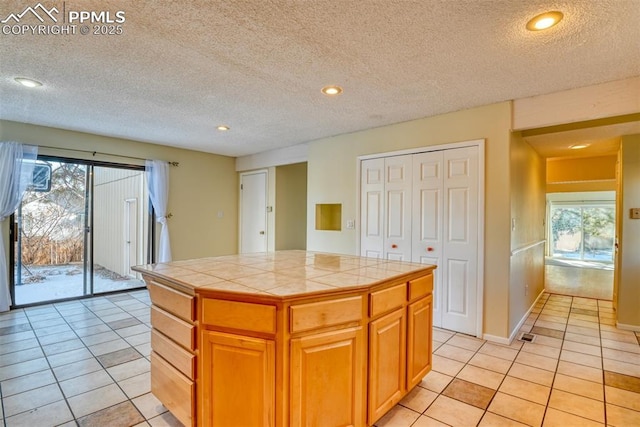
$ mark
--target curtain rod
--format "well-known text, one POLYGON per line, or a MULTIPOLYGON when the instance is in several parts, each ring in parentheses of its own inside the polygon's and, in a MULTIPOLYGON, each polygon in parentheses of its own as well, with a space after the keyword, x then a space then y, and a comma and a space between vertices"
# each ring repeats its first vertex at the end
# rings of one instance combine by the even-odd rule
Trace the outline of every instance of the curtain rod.
MULTIPOLYGON (((71 151, 87 153, 92 154, 92 156, 100 155, 104 155, 116 157, 133 159, 145 161, 148 159, 138 157, 121 155, 102 152, 89 150, 84 150, 67 148, 53 147, 49 146, 39 145, 39 147, 58 150, 71 151)), ((172 166, 179 166, 179 162, 167 161, 168 164, 172 166)))

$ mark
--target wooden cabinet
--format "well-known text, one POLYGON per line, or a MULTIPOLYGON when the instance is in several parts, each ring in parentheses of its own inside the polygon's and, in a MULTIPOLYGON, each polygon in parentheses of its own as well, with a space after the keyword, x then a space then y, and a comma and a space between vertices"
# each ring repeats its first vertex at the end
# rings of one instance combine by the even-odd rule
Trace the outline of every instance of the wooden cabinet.
POLYGON ((406 334, 405 330, 406 320, 406 311, 403 307, 393 312, 371 322, 369 328, 369 414, 368 419, 371 424, 381 417, 401 399, 406 390, 405 372, 406 360, 406 334))
POLYGON ((200 364, 201 368, 199 425, 206 426, 275 426, 274 410, 275 404, 275 345, 274 341, 206 330, 202 332, 201 343, 200 364))
POLYGON ((151 391, 176 417, 185 426, 196 426, 196 375, 195 366, 196 332, 195 317, 195 297, 178 291, 153 280, 147 280, 148 288, 153 304, 151 308, 151 321, 153 328, 151 335, 151 391))
MULTIPOLYGON (((263 292, 249 293, 220 290, 210 286, 185 291, 186 278, 175 278, 175 287, 171 287, 171 277, 162 275, 163 270, 153 274, 143 270, 152 298, 151 321, 153 328, 151 340, 151 391, 185 426, 214 427, 241 426, 313 427, 358 426, 372 425, 416 386, 431 368, 431 348, 433 268, 416 265, 408 272, 406 262, 396 268, 404 273, 394 272, 392 262, 384 262, 370 284, 279 296, 263 292)), ((335 272, 336 283, 358 276, 335 272)), ((346 259, 345 266, 350 269, 354 259, 346 259)), ((294 279, 287 275, 286 284, 294 279)))
POLYGON ((407 327, 407 389, 411 389, 421 382, 422 378, 431 370, 432 364, 432 323, 433 299, 431 293, 429 295, 413 303, 408 306, 407 327))
POLYGON ((372 318, 369 324, 368 410, 368 422, 371 426, 404 397, 406 393, 416 386, 431 369, 432 353, 432 300, 433 274, 399 285, 391 287, 370 294, 370 314, 372 318))
POLYGON ((291 371, 290 375, 291 387, 291 399, 290 406, 291 426, 327 427, 340 426, 360 426, 364 424, 365 380, 364 372, 365 360, 365 340, 362 327, 356 327, 322 333, 291 339, 291 371))

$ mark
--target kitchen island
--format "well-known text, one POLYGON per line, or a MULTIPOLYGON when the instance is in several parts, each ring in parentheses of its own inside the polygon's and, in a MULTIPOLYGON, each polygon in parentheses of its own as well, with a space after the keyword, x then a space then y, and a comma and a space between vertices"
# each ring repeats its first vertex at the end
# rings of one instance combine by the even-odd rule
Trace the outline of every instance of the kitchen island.
POLYGON ((152 302, 151 313, 151 392, 186 426, 371 426, 406 395, 431 370, 433 266, 352 256, 298 251, 278 251, 273 253, 249 254, 207 258, 135 267, 147 284, 152 302))

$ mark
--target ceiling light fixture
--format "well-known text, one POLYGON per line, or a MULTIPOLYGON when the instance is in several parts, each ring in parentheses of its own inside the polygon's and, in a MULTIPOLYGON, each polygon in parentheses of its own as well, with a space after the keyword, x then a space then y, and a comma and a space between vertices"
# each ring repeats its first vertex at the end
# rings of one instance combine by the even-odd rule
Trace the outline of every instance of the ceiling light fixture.
POLYGON ((230 127, 225 125, 218 125, 216 129, 220 131, 226 131, 230 130, 230 127))
POLYGON ((321 92, 326 95, 331 96, 335 96, 341 94, 343 90, 340 86, 334 85, 329 85, 331 86, 326 86, 322 88, 321 92))
POLYGON ((42 86, 42 83, 38 81, 32 79, 21 77, 16 77, 14 80, 22 85, 26 87, 33 88, 37 87, 42 86))
POLYGON ((547 29, 552 27, 559 23, 563 18, 563 13, 559 11, 550 11, 536 16, 527 23, 526 28, 531 31, 538 31, 547 29))
POLYGON ((569 148, 573 150, 583 149, 588 147, 590 145, 584 144, 574 144, 576 145, 571 145, 569 148))

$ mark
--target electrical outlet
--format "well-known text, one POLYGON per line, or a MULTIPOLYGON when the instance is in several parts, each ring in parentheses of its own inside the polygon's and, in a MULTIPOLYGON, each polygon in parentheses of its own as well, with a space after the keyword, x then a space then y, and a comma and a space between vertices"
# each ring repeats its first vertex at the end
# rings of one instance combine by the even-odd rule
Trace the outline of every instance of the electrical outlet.
POLYGON ((346 228, 349 229, 355 229, 355 220, 347 220, 346 224, 346 228))
POLYGON ((633 219, 640 219, 640 208, 631 208, 630 211, 630 218, 633 219))

